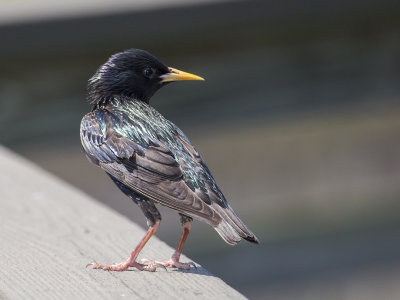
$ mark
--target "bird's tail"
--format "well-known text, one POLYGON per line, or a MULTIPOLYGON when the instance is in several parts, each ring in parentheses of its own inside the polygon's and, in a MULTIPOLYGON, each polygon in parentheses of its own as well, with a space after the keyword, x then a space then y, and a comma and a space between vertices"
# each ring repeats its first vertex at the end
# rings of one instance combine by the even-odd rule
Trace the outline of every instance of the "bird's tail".
POLYGON ((254 243, 259 244, 259 240, 247 227, 239 218, 228 204, 228 208, 223 208, 219 206, 218 207, 214 207, 220 215, 222 219, 221 223, 220 223, 214 228, 225 241, 226 242, 231 245, 234 245, 241 241, 242 238, 250 242, 254 243))

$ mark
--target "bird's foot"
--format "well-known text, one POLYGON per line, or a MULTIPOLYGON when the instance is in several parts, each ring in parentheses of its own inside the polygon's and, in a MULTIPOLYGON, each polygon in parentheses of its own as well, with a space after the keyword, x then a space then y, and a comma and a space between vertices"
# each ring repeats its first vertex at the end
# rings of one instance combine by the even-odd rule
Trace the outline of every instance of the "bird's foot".
POLYGON ((100 269, 108 271, 124 271, 128 269, 130 267, 134 267, 140 271, 144 271, 155 272, 157 268, 164 268, 166 271, 166 267, 162 264, 154 262, 153 263, 143 264, 142 264, 135 261, 132 262, 126 261, 121 263, 115 264, 105 264, 91 263, 86 266, 86 267, 90 266, 94 269, 100 269))
POLYGON ((181 269, 188 270, 192 267, 194 267, 197 271, 197 267, 194 262, 191 261, 186 263, 180 262, 179 260, 171 258, 171 259, 168 260, 162 263, 165 267, 168 267, 181 269))
POLYGON ((166 267, 176 268, 185 270, 189 270, 192 266, 193 267, 197 270, 197 267, 194 262, 190 262, 184 263, 178 261, 180 260, 172 258, 166 261, 162 262, 160 262, 146 259, 142 259, 141 262, 142 264, 146 265, 150 265, 154 264, 161 265, 165 268, 166 267))
POLYGON ((106 264, 90 263, 87 265, 85 266, 87 267, 91 266, 94 269, 100 269, 108 271, 122 271, 127 270, 130 266, 129 262, 125 261, 126 262, 123 262, 115 264, 106 264))

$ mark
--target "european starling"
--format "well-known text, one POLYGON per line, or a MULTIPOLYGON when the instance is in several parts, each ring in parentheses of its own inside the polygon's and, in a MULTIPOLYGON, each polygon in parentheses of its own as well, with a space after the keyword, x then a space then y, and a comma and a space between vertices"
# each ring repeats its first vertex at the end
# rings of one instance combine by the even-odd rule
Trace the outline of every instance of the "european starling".
POLYGON ((254 243, 258 243, 258 239, 237 216, 226 200, 202 158, 182 131, 174 124, 165 118, 149 104, 149 100, 158 89, 170 82, 184 80, 205 80, 201 77, 168 67, 148 52, 136 49, 131 49, 126 51, 112 55, 106 63, 100 67, 88 83, 88 100, 92 107, 91 112, 85 115, 81 121, 80 134, 82 145, 90 162, 102 168, 123 193, 132 199, 142 210, 146 218, 149 229, 138 245, 126 261, 116 264, 89 264, 96 269, 121 271, 133 266, 140 270, 155 271, 157 267, 171 267, 190 269, 193 263, 183 263, 179 261, 183 246, 191 228, 193 217, 210 224, 229 245, 236 245, 242 238, 254 243), (160 228, 161 215, 154 204, 161 204, 179 212, 182 225, 182 232, 176 250, 170 259, 165 262, 145 260, 140 263, 136 261, 139 253, 153 234, 160 228))

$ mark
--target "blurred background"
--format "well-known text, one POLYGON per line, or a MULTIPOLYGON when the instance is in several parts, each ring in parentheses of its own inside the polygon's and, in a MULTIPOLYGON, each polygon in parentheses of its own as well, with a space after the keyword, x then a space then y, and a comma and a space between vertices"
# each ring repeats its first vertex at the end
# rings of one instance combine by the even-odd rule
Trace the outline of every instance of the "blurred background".
MULTIPOLYGON (((206 77, 206 82, 175 83, 161 90, 152 98, 152 104, 185 132, 202 155, 235 210, 261 240, 259 247, 242 241, 237 247, 227 246, 210 226, 196 222, 184 250, 186 254, 248 297, 254 299, 400 299, 400 50, 400 3, 394 0, 282 1, 160 1, 96 1, 2 0, 0 4, 0 142, 145 227, 145 220, 139 209, 115 187, 104 173, 86 160, 79 139, 79 127, 82 116, 90 110, 85 98, 87 80, 112 53, 131 48, 146 49, 171 66, 206 77)), ((157 236, 174 247, 181 232, 177 213, 162 208, 163 224, 157 236)))

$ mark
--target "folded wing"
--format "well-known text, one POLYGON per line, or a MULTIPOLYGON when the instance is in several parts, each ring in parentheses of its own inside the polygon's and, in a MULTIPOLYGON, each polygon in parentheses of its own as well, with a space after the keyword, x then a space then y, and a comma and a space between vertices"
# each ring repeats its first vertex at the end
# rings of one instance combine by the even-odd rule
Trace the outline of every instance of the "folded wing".
MULTIPOLYGON (((186 183, 184 176, 185 161, 178 161, 173 153, 160 141, 156 140, 152 137, 148 137, 149 143, 143 146, 117 133, 113 128, 112 116, 105 111, 100 123, 97 115, 93 112, 86 115, 83 119, 81 125, 81 139, 83 147, 89 160, 102 168, 108 173, 137 192, 154 201, 188 215, 202 220, 213 226, 228 244, 235 244, 243 238, 257 243, 256 238, 240 220, 229 206, 221 193, 220 195, 214 192, 215 188, 207 188, 208 182, 205 189, 194 188, 186 183)), ((203 172, 210 174, 213 185, 215 182, 204 163, 185 136, 177 137, 193 159, 198 161, 201 168, 206 168, 203 172)))

